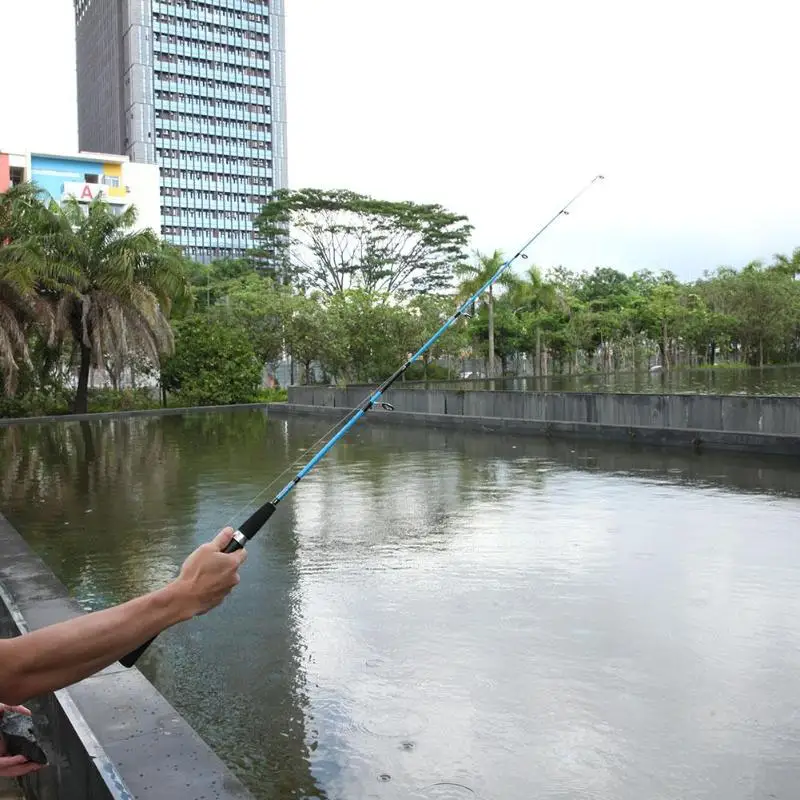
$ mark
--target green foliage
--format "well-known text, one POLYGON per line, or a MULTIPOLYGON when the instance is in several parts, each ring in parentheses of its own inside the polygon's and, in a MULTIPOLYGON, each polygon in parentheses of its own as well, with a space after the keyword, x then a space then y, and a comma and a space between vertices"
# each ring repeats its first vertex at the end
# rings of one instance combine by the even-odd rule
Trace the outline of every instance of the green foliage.
POLYGON ((361 289, 368 293, 389 294, 440 290, 448 286, 455 265, 462 259, 472 228, 465 217, 454 214, 437 205, 379 200, 347 190, 324 190, 307 188, 294 191, 284 190, 276 191, 257 219, 259 235, 280 282, 292 282, 300 287, 319 290, 329 296, 352 289, 361 289))
POLYGON ((335 338, 331 341, 325 366, 333 374, 342 377, 349 382, 374 382, 385 378, 410 355, 414 325, 411 317, 403 308, 389 304, 385 295, 379 295, 359 289, 334 294, 327 304, 327 317, 335 338))
POLYGON ((439 364, 431 363, 425 364, 420 361, 415 363, 405 372, 405 380, 410 381, 419 381, 426 380, 430 381, 441 380, 448 380, 453 378, 453 371, 439 364))
POLYGON ((293 299, 288 290, 275 286, 271 280, 251 272, 243 277, 232 279, 227 283, 226 292, 217 305, 212 306, 209 313, 210 317, 228 325, 236 325, 243 329, 261 363, 274 362, 280 358, 285 337, 285 325, 291 309, 293 299))
POLYGON ((257 391, 253 398, 252 402, 267 403, 286 402, 288 399, 288 392, 286 388, 279 388, 262 388, 257 391))
MULTIPOLYGON (((12 397, 0 397, 0 418, 19 418, 64 415, 70 413, 70 393, 63 389, 59 391, 46 393, 34 391, 12 397)), ((151 390, 140 389, 136 390, 91 389, 88 398, 88 413, 97 413, 136 410, 157 409, 160 405, 151 390)))
POLYGON ((23 394, 7 395, 0 398, 0 418, 20 418, 59 415, 68 413, 70 397, 66 392, 59 392, 54 394, 37 391, 31 391, 23 394))
MULTIPOLYGON (((285 390, 260 390, 262 368, 290 354, 300 380, 308 382, 320 367, 325 381, 374 383, 384 379, 424 344, 461 302, 481 287, 503 262, 502 252, 463 258, 471 227, 466 219, 437 206, 382 201, 345 191, 279 191, 258 219, 262 247, 236 259, 221 259, 206 265, 191 263, 149 231, 134 232, 135 210, 116 217, 101 200, 81 211, 77 203, 45 204, 33 186, 20 186, 0 196, 0 368, 6 393, 0 413, 16 415, 64 413, 77 372, 76 410, 119 410, 151 407, 158 400, 143 390, 117 391, 127 376, 161 376, 169 406, 285 399, 285 390), (90 367, 105 368, 114 390, 89 390, 88 377, 90 367)), ((673 273, 644 270, 628 275, 607 266, 579 273, 558 267, 545 274, 534 266, 521 276, 508 273, 476 302, 471 319, 458 319, 406 373, 406 379, 447 378, 463 357, 487 357, 491 374, 495 357, 507 373, 511 359, 525 353, 534 373, 646 368, 655 361, 667 369, 688 365, 789 363, 800 359, 800 247, 789 256, 776 254, 770 266, 754 262, 739 270, 724 266, 696 281, 681 283, 673 273)))
MULTIPOLYGON (((494 349, 495 353, 500 359, 505 373, 505 364, 508 358, 522 349, 523 337, 523 322, 521 318, 510 305, 506 298, 495 302, 493 319, 494 349)), ((470 320, 468 329, 471 336, 478 344, 478 351, 484 354, 488 354, 489 331, 489 318, 488 309, 484 308, 477 315, 470 320)))
MULTIPOLYGON (((795 280, 793 262, 800 255, 799 251, 789 258, 778 256, 770 268, 754 262, 739 272, 725 267, 699 281, 682 285, 672 272, 639 271, 630 276, 606 267, 587 273, 574 273, 558 267, 545 280, 536 268, 507 284, 505 295, 493 299, 495 352, 503 361, 513 351, 530 353, 536 375, 548 370, 545 363, 562 371, 601 369, 638 369, 654 359, 667 369, 685 364, 715 363, 718 358, 741 360, 750 364, 796 361, 800 355, 800 281, 795 280)), ((490 335, 488 315, 480 310, 470 324, 475 352, 486 356, 490 335)), ((489 275, 473 278, 475 283, 489 275)), ((464 294, 474 287, 466 284, 464 294)), ((484 307, 493 301, 486 297, 484 307)))
POLYGON ((335 321, 327 312, 323 304, 323 298, 318 292, 311 296, 300 294, 292 297, 288 307, 288 317, 285 324, 286 346, 290 356, 304 365, 304 380, 308 384, 311 365, 314 360, 329 364, 336 360, 336 338, 335 321))
POLYGON ((227 295, 236 284, 243 279, 259 276, 252 261, 246 258, 236 259, 223 258, 215 260, 207 264, 192 262, 188 265, 187 269, 193 300, 193 309, 199 311, 208 310, 211 306, 224 302, 227 295))
POLYGON ((88 409, 90 413, 112 412, 136 410, 144 410, 157 408, 161 405, 151 389, 127 389, 123 390, 105 389, 94 389, 89 392, 88 409))
POLYGON ((19 329, 35 317, 50 348, 59 351, 70 343, 79 366, 74 409, 84 413, 88 406, 88 379, 90 367, 121 370, 132 349, 145 354, 155 365, 172 347, 172 332, 166 317, 174 303, 186 306, 190 301, 186 264, 178 250, 162 242, 152 230, 136 230, 137 212, 133 206, 116 216, 105 202, 97 200, 83 208, 74 198, 60 206, 53 202, 48 205, 32 201, 30 188, 7 203, 0 216, 10 234, 8 243, 0 247, 0 298, 20 307, 13 314, 18 326, 0 326, 0 361, 7 376, 13 376, 12 357, 29 364, 29 356, 21 344, 19 329))
POLYGON ((765 270, 759 262, 751 262, 737 275, 737 284, 734 295, 734 313, 738 319, 735 327, 741 341, 747 350, 753 353, 753 360, 757 359, 759 366, 764 366, 765 355, 778 349, 791 330, 796 329, 800 306, 794 276, 782 270, 765 270))
POLYGON ((162 385, 168 391, 178 394, 180 403, 189 406, 217 405, 250 402, 258 395, 261 379, 262 367, 245 328, 197 313, 175 323, 175 352, 162 366, 162 385))
MULTIPOLYGON (((408 332, 409 337, 408 346, 409 351, 415 351, 427 341, 456 310, 456 303, 452 297, 429 294, 417 295, 408 305, 407 312, 410 316, 408 332)), ((467 329, 462 320, 457 320, 420 358, 422 377, 432 379, 435 373, 433 361, 448 355, 456 355, 468 349, 469 341, 467 329)))
POLYGON ((774 258, 775 262, 771 269, 793 278, 800 277, 800 247, 796 247, 793 251, 791 256, 787 256, 782 254, 775 254, 774 258))
MULTIPOLYGON (((475 341, 477 350, 488 355, 490 376, 494 374, 494 357, 498 353, 503 361, 512 335, 507 326, 512 323, 506 318, 506 335, 503 342, 495 341, 495 322, 494 315, 495 299, 498 292, 505 288, 517 285, 518 281, 510 272, 506 272, 478 298, 473 305, 473 313, 477 310, 481 316, 468 327, 472 337, 485 338, 485 345, 475 341)), ((490 257, 477 251, 472 263, 460 263, 456 268, 456 274, 460 279, 457 296, 460 301, 464 302, 476 294, 502 266, 504 259, 502 252, 496 249, 490 257)))

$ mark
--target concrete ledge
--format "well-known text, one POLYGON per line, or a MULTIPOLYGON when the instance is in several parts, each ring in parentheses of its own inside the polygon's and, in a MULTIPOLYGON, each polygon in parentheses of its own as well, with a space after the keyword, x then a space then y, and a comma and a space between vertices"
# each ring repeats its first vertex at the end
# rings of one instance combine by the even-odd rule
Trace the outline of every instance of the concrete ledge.
POLYGON ((107 419, 124 418, 135 416, 166 416, 193 413, 208 413, 224 411, 258 409, 267 409, 270 404, 261 402, 259 403, 171 408, 161 408, 107 412, 102 412, 14 418, 0 418, 0 427, 11 425, 58 422, 86 421, 107 419))
MULTIPOLYGON (((34 800, 119 800, 175 798, 216 798, 220 800, 252 800, 252 796, 201 738, 135 667, 129 670, 116 663, 83 682, 27 703, 33 712, 52 765, 22 780, 27 799, 34 800)), ((40 558, 35 555, 7 520, 0 514, 0 636, 10 637, 83 614, 82 610, 40 558)))
MULTIPOLYGON (((698 450, 704 449, 800 456, 800 436, 791 436, 684 428, 668 428, 591 423, 530 420, 515 418, 466 416, 462 415, 396 411, 373 409, 364 418, 365 422, 406 425, 410 424, 440 428, 476 430, 549 437, 624 441, 653 446, 683 447, 698 450)), ((342 419, 352 410, 343 407, 311 406, 292 403, 272 403, 268 415, 300 415, 342 419)))
MULTIPOLYGON (((636 429, 662 429, 793 436, 800 436, 800 397, 679 394, 632 394, 596 392, 551 392, 438 390, 408 389, 396 385, 387 390, 383 398, 401 412, 496 419, 516 419, 537 422, 598 425, 636 429)), ((293 386, 288 389, 289 404, 339 407, 347 409, 358 407, 367 396, 362 389, 309 386, 293 386)))

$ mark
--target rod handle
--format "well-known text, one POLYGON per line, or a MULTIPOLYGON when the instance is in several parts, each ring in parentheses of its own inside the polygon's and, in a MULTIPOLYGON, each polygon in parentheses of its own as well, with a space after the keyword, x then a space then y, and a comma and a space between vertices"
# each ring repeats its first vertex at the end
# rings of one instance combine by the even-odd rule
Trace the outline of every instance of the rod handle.
POLYGON ((229 554, 243 548, 244 545, 236 538, 232 538, 231 540, 222 551, 225 554, 229 554))
POLYGON ((140 657, 148 648, 156 638, 155 636, 122 658, 120 659, 120 663, 124 666, 128 668, 132 667, 140 657))
MULTIPOLYGON (((228 544, 221 552, 227 554, 232 553, 244 547, 247 541, 253 537, 261 527, 265 524, 277 508, 273 502, 268 502, 259 508, 243 523, 228 544)), ((157 637, 155 636, 120 659, 120 663, 127 668, 131 668, 157 637)))

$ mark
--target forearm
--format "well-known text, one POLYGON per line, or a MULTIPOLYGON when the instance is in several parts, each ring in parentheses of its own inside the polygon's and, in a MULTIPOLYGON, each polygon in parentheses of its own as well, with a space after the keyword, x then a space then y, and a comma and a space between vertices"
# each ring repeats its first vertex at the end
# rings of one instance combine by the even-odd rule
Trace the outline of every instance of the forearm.
POLYGON ((20 703, 29 698, 73 684, 101 670, 165 629, 192 616, 175 586, 171 584, 163 589, 108 609, 83 615, 12 639, 0 641, 0 698, 3 702, 20 703))

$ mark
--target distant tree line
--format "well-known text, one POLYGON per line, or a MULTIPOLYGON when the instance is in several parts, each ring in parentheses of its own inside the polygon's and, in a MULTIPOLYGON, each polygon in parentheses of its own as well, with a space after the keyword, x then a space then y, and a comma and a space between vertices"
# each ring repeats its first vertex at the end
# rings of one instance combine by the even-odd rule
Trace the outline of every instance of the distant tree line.
MULTIPOLYGON (((297 368, 297 381, 376 382, 391 372, 499 267, 503 253, 469 254, 472 227, 467 219, 437 205, 382 201, 347 191, 278 191, 257 217, 258 246, 240 258, 195 264, 150 231, 136 231, 134 208, 116 217, 101 200, 92 203, 85 214, 76 202, 47 203, 32 185, 21 185, 0 196, 0 355, 5 415, 140 406, 160 401, 144 384, 157 387, 161 402, 180 404, 235 403, 278 395, 262 390, 264 372, 289 356, 297 368), (92 370, 108 375, 110 389, 93 391, 88 379, 92 370)), ((522 354, 531 375, 646 369, 655 363, 667 370, 690 365, 794 363, 800 360, 800 247, 789 256, 776 255, 770 263, 752 262, 740 269, 721 267, 692 282, 680 282, 672 272, 635 271, 631 276, 606 266, 578 273, 560 267, 508 275, 479 299, 470 318, 457 323, 406 377, 449 377, 464 358, 483 359, 489 376, 506 375, 522 354)))

